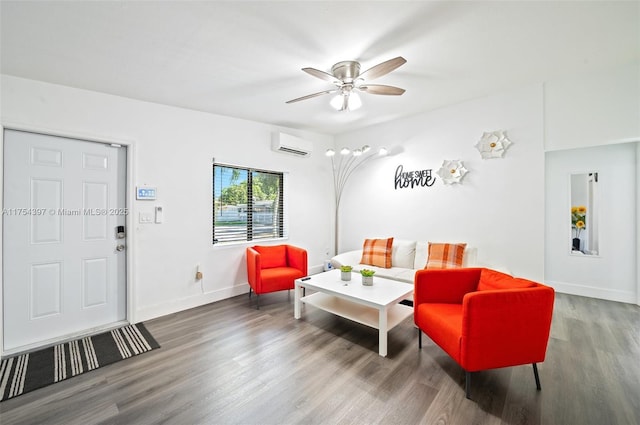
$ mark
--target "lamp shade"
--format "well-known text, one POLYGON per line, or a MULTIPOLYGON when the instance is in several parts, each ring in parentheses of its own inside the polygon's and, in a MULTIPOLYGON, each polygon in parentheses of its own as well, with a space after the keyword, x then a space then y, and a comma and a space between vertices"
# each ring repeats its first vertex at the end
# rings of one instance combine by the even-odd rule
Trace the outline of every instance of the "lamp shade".
POLYGON ((363 105, 359 95, 352 91, 345 91, 339 94, 338 94, 331 99, 330 104, 333 108, 339 111, 351 111, 359 109, 363 105))
POLYGON ((331 99, 330 104, 333 108, 339 111, 342 110, 345 100, 344 95, 342 94, 338 94, 331 99))
POLYGON ((348 110, 353 111, 358 109, 362 106, 362 102, 358 93, 352 91, 349 96, 348 99, 347 108, 348 110))

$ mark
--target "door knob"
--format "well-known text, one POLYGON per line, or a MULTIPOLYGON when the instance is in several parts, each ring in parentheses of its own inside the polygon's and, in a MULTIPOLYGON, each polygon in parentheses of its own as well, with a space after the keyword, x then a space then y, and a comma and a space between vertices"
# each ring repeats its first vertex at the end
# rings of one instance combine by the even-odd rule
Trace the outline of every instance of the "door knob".
POLYGON ((116 250, 119 252, 123 251, 125 248, 125 246, 121 244, 119 245, 117 245, 116 250))

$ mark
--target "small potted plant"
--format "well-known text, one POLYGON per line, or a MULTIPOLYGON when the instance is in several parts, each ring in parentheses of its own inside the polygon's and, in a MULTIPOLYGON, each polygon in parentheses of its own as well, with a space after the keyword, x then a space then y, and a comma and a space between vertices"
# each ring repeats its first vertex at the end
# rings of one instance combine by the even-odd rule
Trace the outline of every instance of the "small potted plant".
POLYGON ((376 272, 374 270, 366 269, 362 269, 360 272, 362 276, 362 284, 366 286, 372 286, 373 284, 373 276, 376 272))
POLYGON ((351 279, 352 266, 348 265, 342 265, 341 267, 340 265, 341 275, 341 280, 346 281, 350 281, 351 279))

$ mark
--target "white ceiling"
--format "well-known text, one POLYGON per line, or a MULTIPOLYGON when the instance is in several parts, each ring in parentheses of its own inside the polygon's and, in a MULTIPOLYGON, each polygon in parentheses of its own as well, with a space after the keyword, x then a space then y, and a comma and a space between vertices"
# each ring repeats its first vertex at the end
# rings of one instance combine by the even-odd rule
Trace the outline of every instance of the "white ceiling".
POLYGON ((390 1, 254 1, 1 1, 1 71, 5 74, 261 122, 331 134, 339 133, 522 86, 640 62, 640 1, 608 1, 493 1, 390 1), (329 71, 334 62, 358 59, 364 69, 396 56, 404 56, 408 63, 374 82, 406 88, 404 96, 378 96, 362 93, 363 108, 352 112, 337 112, 329 107, 330 95, 286 105, 284 101, 333 87, 329 84, 300 71, 303 66, 329 71))

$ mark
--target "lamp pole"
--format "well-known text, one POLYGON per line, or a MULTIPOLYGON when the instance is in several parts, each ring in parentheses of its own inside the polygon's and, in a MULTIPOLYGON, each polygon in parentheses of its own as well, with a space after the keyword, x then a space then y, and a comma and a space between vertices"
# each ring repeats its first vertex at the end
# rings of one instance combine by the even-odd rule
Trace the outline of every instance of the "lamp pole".
POLYGON ((369 145, 365 145, 361 148, 353 150, 346 148, 342 148, 340 152, 339 160, 335 160, 336 152, 332 149, 326 150, 326 155, 331 158, 334 183, 335 206, 334 229, 334 251, 337 256, 338 253, 339 216, 339 208, 342 195, 345 186, 349 178, 354 171, 377 156, 384 156, 387 152, 386 148, 382 148, 376 153, 371 153, 367 154, 371 149, 369 145))

